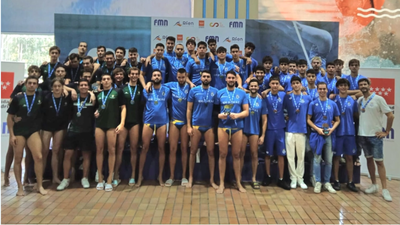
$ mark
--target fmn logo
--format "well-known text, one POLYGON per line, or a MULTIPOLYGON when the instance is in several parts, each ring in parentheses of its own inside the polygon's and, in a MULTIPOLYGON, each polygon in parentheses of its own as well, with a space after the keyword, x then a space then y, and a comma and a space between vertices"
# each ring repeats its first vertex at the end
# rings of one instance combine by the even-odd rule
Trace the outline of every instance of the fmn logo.
POLYGON ((378 95, 382 96, 386 101, 388 105, 395 105, 395 79, 391 78, 370 78, 371 82, 370 92, 374 92, 378 95))
POLYGON ((168 20, 159 19, 155 19, 153 23, 154 26, 168 26, 168 20))

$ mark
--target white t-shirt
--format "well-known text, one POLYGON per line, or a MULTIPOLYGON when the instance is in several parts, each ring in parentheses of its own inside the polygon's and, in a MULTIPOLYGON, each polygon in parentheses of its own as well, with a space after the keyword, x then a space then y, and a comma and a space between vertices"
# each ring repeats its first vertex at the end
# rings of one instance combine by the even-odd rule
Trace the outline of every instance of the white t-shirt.
POLYGON ((385 115, 383 115, 392 111, 387 104, 384 98, 378 95, 375 95, 365 108, 365 112, 362 112, 361 107, 361 101, 364 106, 367 102, 364 97, 360 97, 357 101, 359 109, 360 116, 359 125, 358 136, 375 136, 375 132, 381 132, 382 128, 386 128, 385 115))

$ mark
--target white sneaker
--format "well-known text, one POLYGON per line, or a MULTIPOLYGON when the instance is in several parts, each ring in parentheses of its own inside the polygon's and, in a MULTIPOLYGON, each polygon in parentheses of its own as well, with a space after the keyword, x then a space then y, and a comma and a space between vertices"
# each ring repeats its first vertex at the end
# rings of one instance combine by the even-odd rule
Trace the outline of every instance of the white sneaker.
POLYGON ((81 183, 84 189, 85 188, 86 189, 90 187, 90 184, 87 178, 86 179, 85 177, 81 179, 81 183))
POLYGON ((367 194, 370 194, 378 192, 379 186, 377 184, 373 184, 365 190, 366 195, 367 194))
POLYGON ((334 190, 331 184, 332 183, 327 182, 326 184, 325 182, 324 188, 328 190, 329 192, 333 194, 337 193, 335 189, 334 190))
POLYGON ((98 182, 99 178, 98 170, 97 172, 96 170, 95 181, 96 182, 98 182))
POLYGON ((314 193, 321 193, 321 188, 322 184, 320 182, 316 182, 315 186, 314 187, 314 193))
POLYGON ((385 200, 389 202, 392 202, 392 198, 390 194, 388 189, 383 189, 382 191, 382 195, 385 200))
POLYGON ((292 179, 290 185, 291 189, 296 189, 297 185, 297 180, 296 179, 292 179))
POLYGON ((308 187, 304 182, 303 180, 299 181, 298 180, 298 184, 301 188, 301 189, 305 190, 309 188, 308 187))
POLYGON ((58 190, 56 191, 61 191, 66 189, 69 185, 69 179, 63 179, 60 184, 56 189, 58 190))

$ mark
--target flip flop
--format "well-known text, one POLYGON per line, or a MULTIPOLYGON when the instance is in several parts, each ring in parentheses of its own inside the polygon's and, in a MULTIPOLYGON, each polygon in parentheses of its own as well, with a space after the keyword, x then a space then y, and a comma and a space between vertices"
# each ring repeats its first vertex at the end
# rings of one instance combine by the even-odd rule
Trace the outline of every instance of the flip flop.
POLYGON ((110 192, 113 191, 113 186, 110 184, 105 184, 105 190, 106 192, 110 192))
POLYGON ((112 181, 112 186, 115 187, 116 187, 120 184, 121 180, 119 179, 115 180, 112 181))
POLYGON ((252 182, 253 189, 260 189, 260 185, 259 182, 255 181, 257 182, 252 182))
POLYGON ((128 185, 130 186, 134 186, 135 184, 135 179, 134 178, 130 178, 128 185))
POLYGON ((169 179, 165 182, 165 186, 168 187, 172 186, 172 185, 174 181, 175 180, 169 179))
POLYGON ((188 180, 185 178, 183 178, 181 182, 181 186, 186 186, 188 184, 188 180))
POLYGON ((103 181, 102 183, 98 183, 96 187, 97 190, 104 190, 104 186, 105 182, 103 181))

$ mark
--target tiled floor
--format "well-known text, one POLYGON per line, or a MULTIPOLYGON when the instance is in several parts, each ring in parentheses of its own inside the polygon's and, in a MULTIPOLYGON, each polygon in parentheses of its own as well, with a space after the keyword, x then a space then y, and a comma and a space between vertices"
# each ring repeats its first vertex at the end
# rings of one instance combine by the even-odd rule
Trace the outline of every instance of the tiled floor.
MULTIPOLYGON (((12 173, 11 187, 2 187, 1 206, 1 223, 78 223, 82 224, 95 223, 131 223, 136 224, 163 223, 170 224, 185 223, 206 224, 210 223, 253 224, 278 223, 301 224, 305 223, 352 224, 378 223, 384 224, 391 223, 395 224, 400 223, 400 181, 388 181, 388 186, 394 201, 390 203, 384 201, 380 194, 368 195, 361 192, 355 194, 346 190, 333 194, 326 192, 314 195, 312 187, 305 191, 300 189, 285 191, 275 186, 263 187, 259 190, 253 190, 250 185, 246 185, 247 193, 243 194, 234 189, 227 188, 223 195, 217 195, 213 189, 204 185, 195 185, 191 190, 174 184, 171 188, 156 186, 155 182, 145 182, 141 188, 132 188, 127 185, 127 180, 112 192, 96 191, 94 182, 91 189, 82 189, 79 182, 75 183, 66 190, 61 192, 55 191, 56 186, 47 184, 49 193, 46 197, 29 191, 25 197, 16 197, 16 183, 12 173)), ((362 177, 360 187, 363 191, 370 183, 368 177, 362 177)))

